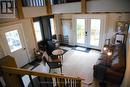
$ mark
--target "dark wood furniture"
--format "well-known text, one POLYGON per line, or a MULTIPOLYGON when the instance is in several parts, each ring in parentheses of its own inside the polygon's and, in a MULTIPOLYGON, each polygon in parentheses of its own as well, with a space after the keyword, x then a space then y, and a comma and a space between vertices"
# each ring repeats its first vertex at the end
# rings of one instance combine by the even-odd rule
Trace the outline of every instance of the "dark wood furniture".
POLYGON ((49 56, 48 55, 46 52, 44 52, 42 58, 45 64, 46 63, 47 63, 50 69, 49 70, 49 74, 51 72, 51 68, 52 69, 60 68, 62 74, 62 66, 61 59, 57 57, 56 58, 52 58, 49 56))

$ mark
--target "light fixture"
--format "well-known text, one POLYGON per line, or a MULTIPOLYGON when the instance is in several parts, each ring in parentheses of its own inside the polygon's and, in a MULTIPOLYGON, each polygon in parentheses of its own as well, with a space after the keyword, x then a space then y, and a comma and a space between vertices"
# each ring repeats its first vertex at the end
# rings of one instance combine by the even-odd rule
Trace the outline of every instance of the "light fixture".
POLYGON ((109 57, 110 56, 112 56, 112 46, 111 48, 112 45, 110 43, 110 39, 106 39, 105 42, 105 44, 103 48, 103 52, 109 57))
POLYGON ((110 39, 106 39, 105 42, 105 44, 103 48, 103 49, 106 53, 109 48, 110 43, 110 39))
POLYGON ((112 51, 109 50, 107 53, 108 56, 111 56, 112 55, 112 51))
POLYGON ((103 50, 106 51, 108 50, 108 45, 104 45, 103 50))
POLYGON ((103 49, 105 52, 108 48, 104 46, 103 49))

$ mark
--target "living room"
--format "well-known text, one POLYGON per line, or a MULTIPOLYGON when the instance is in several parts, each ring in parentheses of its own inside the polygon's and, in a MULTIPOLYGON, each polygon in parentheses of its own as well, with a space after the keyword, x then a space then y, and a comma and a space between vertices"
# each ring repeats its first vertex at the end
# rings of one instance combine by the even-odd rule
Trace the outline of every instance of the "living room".
MULTIPOLYGON (((22 48, 27 51, 24 55, 22 54, 16 56, 24 56, 24 59, 22 59, 18 60, 19 67, 20 67, 26 64, 35 60, 35 57, 33 49, 38 47, 37 43, 37 38, 35 30, 35 26, 34 24, 38 18, 43 19, 47 17, 51 18, 53 19, 53 23, 51 25, 51 21, 47 24, 45 24, 46 21, 44 21, 44 24, 42 27, 46 30, 45 25, 49 26, 54 25, 53 28, 54 29, 50 28, 51 32, 52 33, 57 36, 55 37, 59 42, 62 46, 59 46, 61 49, 68 50, 63 56, 64 58, 64 62, 67 61, 66 59, 73 54, 72 60, 69 61, 74 62, 73 60, 78 61, 81 59, 77 60, 73 59, 73 58, 78 57, 78 58, 83 57, 82 60, 83 59, 81 63, 76 62, 79 66, 77 67, 83 67, 85 66, 80 66, 80 64, 83 65, 84 61, 88 61, 84 57, 84 56, 90 52, 90 54, 88 60, 91 60, 90 57, 94 58, 92 54, 94 54, 94 56, 97 56, 94 61, 92 65, 96 63, 98 58, 99 58, 100 51, 102 51, 107 39, 111 39, 110 43, 111 42, 115 35, 118 27, 118 23, 122 23, 129 24, 130 18, 129 8, 127 8, 128 2, 118 1, 104 1, 102 0, 98 2, 99 1, 89 0, 91 1, 87 1, 87 13, 83 11, 81 11, 80 7, 84 4, 83 2, 80 6, 80 2, 68 3, 52 5, 52 14, 47 13, 45 7, 22 7, 24 18, 22 19, 13 19, 12 23, 7 21, 9 21, 8 19, 2 20, 0 25, 1 37, 0 47, 1 57, 5 56, 5 55, 9 54, 11 55, 9 51, 10 51, 6 43, 7 42, 5 38, 4 33, 17 28, 20 33, 20 35, 23 39, 21 40, 22 48), (99 28, 100 27, 99 31, 96 31, 95 37, 99 38, 95 40, 91 40, 91 35, 92 19, 97 19, 95 24, 101 24, 97 27, 99 28), (82 31, 79 31, 79 34, 77 34, 78 30, 78 24, 82 26, 82 31), (71 51, 73 50, 78 53, 72 54, 75 53, 71 51), (9 23, 4 23, 4 22, 8 22, 9 23), (82 54, 83 55, 78 55, 78 54, 82 54), (85 31, 82 33, 80 32, 85 31), (104 3, 104 5, 101 4, 104 3), (23 61, 23 63, 20 62, 23 61), (84 20, 79 20, 82 19, 84 20), (80 39, 77 38, 79 37, 80 39)), ((127 77, 123 80, 123 84, 121 84, 125 87, 129 86, 128 78, 129 74, 127 71, 124 76, 127 77)), ((128 48, 129 44, 129 41, 125 39, 127 43, 127 49, 126 53, 128 54, 129 52, 128 48)), ((44 33, 42 33, 43 37, 42 38, 46 37, 50 38, 49 36, 45 36, 46 32, 44 30, 44 33)), ((129 66, 127 62, 126 64, 126 70, 130 71, 129 70, 129 66)), ((71 70, 66 68, 65 72, 67 71, 71 71, 71 70)), ((129 61, 129 55, 128 55, 126 60, 128 59, 129 61)), ((87 86, 90 83, 92 82, 87 82, 87 86)), ((126 37, 128 36, 130 34, 127 34, 126 37)), ((64 69, 63 67, 63 73, 64 71, 65 67, 64 69)), ((85 73, 87 72, 82 71, 85 73)), ((88 63, 90 62, 85 62, 88 63)))

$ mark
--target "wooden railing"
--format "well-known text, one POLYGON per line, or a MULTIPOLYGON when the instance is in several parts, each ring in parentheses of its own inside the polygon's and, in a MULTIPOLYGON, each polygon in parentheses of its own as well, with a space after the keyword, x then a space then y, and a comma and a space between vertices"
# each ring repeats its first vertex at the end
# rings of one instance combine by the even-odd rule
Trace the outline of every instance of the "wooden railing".
POLYGON ((82 0, 22 0, 23 7, 32 7, 45 6, 48 1, 49 1, 51 5, 62 4, 67 3, 80 2, 82 0))
POLYGON ((22 6, 25 7, 33 7, 46 6, 46 0, 22 0, 22 6))
POLYGON ((2 70, 4 79, 7 86, 8 87, 25 87, 23 83, 23 80, 21 78, 22 76, 27 75, 30 80, 29 79, 29 83, 28 87, 81 87, 81 83, 82 79, 78 77, 77 78, 75 77, 66 76, 57 74, 53 74, 38 72, 36 72, 24 69, 18 68, 9 67, 5 66, 2 66, 1 69, 2 70))
POLYGON ((58 4, 71 3, 76 2, 80 2, 82 0, 50 0, 51 4, 54 5, 58 4))

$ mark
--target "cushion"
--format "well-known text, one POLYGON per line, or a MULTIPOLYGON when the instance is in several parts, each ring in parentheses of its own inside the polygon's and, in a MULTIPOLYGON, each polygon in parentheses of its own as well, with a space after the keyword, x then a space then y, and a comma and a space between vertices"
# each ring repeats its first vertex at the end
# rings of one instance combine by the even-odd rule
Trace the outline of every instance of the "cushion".
POLYGON ((55 44, 51 41, 47 41, 47 47, 48 51, 52 51, 51 52, 56 49, 55 46, 55 44))
POLYGON ((116 57, 117 59, 119 55, 118 51, 114 51, 111 59, 114 60, 116 57))
POLYGON ((111 65, 113 66, 114 65, 119 63, 119 59, 117 55, 112 61, 111 65))
POLYGON ((111 68, 116 71, 121 71, 122 66, 118 63, 113 65, 112 64, 111 68))
POLYGON ((55 43, 54 45, 52 41, 47 41, 47 45, 51 48, 51 47, 54 48, 55 48, 55 43))

